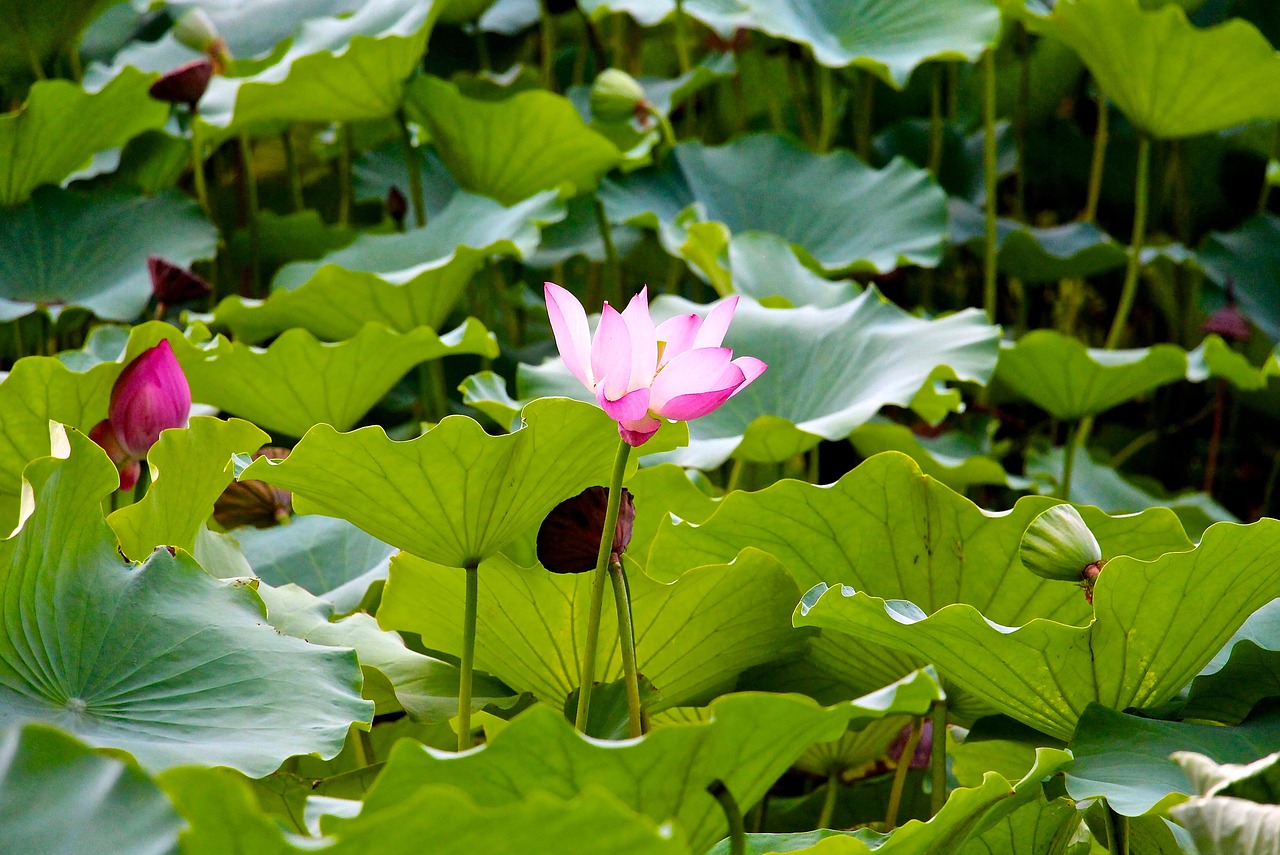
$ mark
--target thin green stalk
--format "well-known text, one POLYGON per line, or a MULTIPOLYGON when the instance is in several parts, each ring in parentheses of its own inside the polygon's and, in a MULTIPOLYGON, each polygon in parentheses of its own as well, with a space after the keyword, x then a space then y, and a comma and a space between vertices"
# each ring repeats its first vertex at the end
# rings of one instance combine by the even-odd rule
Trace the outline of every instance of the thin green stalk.
POLYGON ((905 745, 899 758, 892 784, 886 816, 884 831, 888 832, 895 827, 901 802, 906 779, 912 759, 921 737, 923 718, 915 720, 905 745))
POLYGON ((651 105, 648 109, 649 114, 655 119, 659 129, 661 145, 665 149, 664 154, 674 148, 678 142, 674 128, 667 117, 660 111, 651 105))
POLYGON ((836 89, 833 70, 821 64, 816 64, 815 71, 819 100, 819 123, 816 141, 817 152, 825 152, 830 149, 835 133, 837 108, 836 89))
POLYGON ((1203 486, 1203 491, 1212 497, 1217 476, 1219 455, 1221 450, 1226 400, 1226 381, 1218 377, 1214 396, 1212 428, 1206 458, 1203 486))
POLYGON ((616 301, 620 304, 622 300, 620 263, 612 236, 612 229, 602 202, 597 195, 593 201, 596 220, 598 228, 605 249, 605 279, 604 290, 608 297, 616 301))
POLYGON ((201 123, 197 114, 193 112, 191 116, 191 145, 193 180, 194 187, 198 203, 202 211, 208 219, 212 220, 212 212, 210 206, 204 168, 203 147, 203 136, 201 123))
POLYGON ((1093 425, 1093 416, 1086 416, 1077 422, 1064 448, 1063 467, 1062 476, 1057 495, 1065 501, 1069 501, 1076 452, 1078 448, 1086 442, 1093 425))
POLYGON ((554 19, 546 0, 540 4, 541 9, 539 35, 540 68, 545 88, 553 92, 557 91, 554 78, 554 64, 555 42, 556 35, 554 19))
POLYGON ((740 483, 745 470, 745 462, 743 458, 734 458, 726 483, 725 492, 731 493, 739 489, 740 483))
POLYGON ((463 632, 463 645, 460 666, 458 722, 458 751, 464 751, 472 747, 471 722, 471 707, 478 596, 478 564, 472 564, 465 567, 466 579, 463 632))
POLYGON ((339 223, 342 227, 347 227, 351 224, 353 203, 353 175, 352 170, 354 151, 353 136, 351 127, 349 123, 342 123, 340 130, 339 183, 339 211, 338 215, 339 223))
POLYGON ((928 169, 935 178, 939 175, 942 160, 944 137, 943 106, 943 68, 941 64, 935 63, 932 67, 930 94, 930 129, 928 163, 928 169))
POLYGON ((371 732, 357 726, 355 729, 357 738, 356 742, 357 756, 362 767, 366 767, 375 764, 377 760, 376 750, 371 737, 371 732))
POLYGON ((250 250, 250 279, 252 292, 255 297, 263 296, 261 292, 261 243, 259 221, 259 198, 257 178, 252 147, 247 135, 241 134, 238 138, 241 171, 245 193, 245 204, 244 219, 249 234, 250 250))
POLYGON ((677 0, 673 20, 675 48, 679 73, 686 74, 692 68, 688 40, 687 23, 682 0, 677 0))
POLYGON ((820 483, 820 455, 818 446, 814 446, 808 454, 807 467, 807 480, 811 483, 816 485, 820 483))
POLYGON ((448 414, 448 402, 442 361, 438 358, 419 364, 418 369, 420 416, 425 421, 437 423, 448 414))
POLYGON ((1099 90, 1096 101, 1097 107, 1097 116, 1092 159, 1087 192, 1086 204, 1081 219, 1087 222, 1095 221, 1100 197, 1106 157, 1106 151, 1109 139, 1109 111, 1106 96, 1099 90))
POLYGON ((1264 174, 1257 205, 1257 214, 1262 215, 1267 213, 1270 194, 1273 187, 1269 179, 1270 163, 1280 157, 1280 123, 1277 123, 1274 129, 1272 143, 1267 162, 1264 168, 1264 174))
POLYGON ((302 180, 290 131, 286 130, 281 135, 281 141, 287 172, 291 201, 294 212, 302 212, 306 206, 303 194, 302 180))
POLYGON ((609 568, 614 594, 622 656, 628 711, 629 736, 634 738, 644 735, 643 719, 639 693, 638 673, 636 661, 634 627, 627 580, 621 562, 611 564, 609 568))
POLYGON ((1029 123, 1029 107, 1031 84, 1031 56, 1030 37, 1026 27, 1018 24, 1019 83, 1018 90, 1018 100, 1015 110, 1014 125, 1015 143, 1017 157, 1015 179, 1015 216, 1021 220, 1026 216, 1026 154, 1029 123))
POLYGON ((983 306, 990 322, 995 324, 997 316, 997 174, 998 168, 996 130, 996 81, 994 49, 987 49, 982 58, 984 93, 983 104, 985 204, 985 240, 983 306))
POLYGON ((1128 855, 1129 849, 1129 830, 1127 817, 1116 812, 1109 805, 1104 802, 1104 824, 1107 848, 1111 855, 1128 855))
POLYGON ((743 818, 740 808, 725 784, 722 780, 716 779, 707 788, 707 792, 713 796, 720 804, 729 826, 730 855, 745 855, 746 849, 746 836, 743 818))
POLYGON ((586 640, 581 671, 581 685, 575 723, 576 729, 585 733, 592 691, 594 687, 596 659, 605 582, 609 557, 620 508, 622 484, 631 448, 625 441, 620 439, 611 474, 605 520, 602 530, 596 565, 593 574, 590 607, 586 640))
POLYGON ((413 207, 415 222, 418 228, 424 227, 426 222, 425 204, 420 161, 414 148, 411 135, 403 109, 397 111, 397 120, 399 125, 401 140, 409 181, 410 197, 413 207))
POLYGON ((1136 297, 1141 267, 1141 259, 1146 233, 1150 163, 1150 138, 1144 134, 1139 136, 1135 188, 1135 213, 1127 266, 1120 301, 1104 346, 1108 350, 1117 349, 1125 329, 1128 317, 1136 297))
POLYGON ((869 161, 871 152, 871 143, 875 97, 875 88, 876 78, 868 72, 859 72, 858 97, 858 105, 855 112, 854 135, 854 143, 856 154, 864 161, 869 161))
POLYGON ((931 712, 932 736, 930 765, 931 769, 931 816, 936 816, 944 806, 947 796, 947 717, 948 709, 946 700, 938 700, 933 703, 931 712))
POLYGON ((840 788, 840 775, 838 770, 833 769, 828 776, 823 804, 817 822, 817 829, 831 828, 840 788))

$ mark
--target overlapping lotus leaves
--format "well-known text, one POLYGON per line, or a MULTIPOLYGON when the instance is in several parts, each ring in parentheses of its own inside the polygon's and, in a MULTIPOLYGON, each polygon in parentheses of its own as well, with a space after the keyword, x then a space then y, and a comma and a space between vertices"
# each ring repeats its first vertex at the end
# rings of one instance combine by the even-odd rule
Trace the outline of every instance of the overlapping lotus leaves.
POLYGON ((1078 800, 1104 795, 1113 809, 1126 816, 1164 813, 1168 808, 1197 793, 1183 768, 1170 756, 1177 752, 1197 752, 1218 763, 1247 764, 1280 749, 1280 714, 1275 709, 1261 713, 1236 728, 1159 721, 1116 712, 1094 704, 1081 717, 1071 748, 1076 760, 1066 777, 1067 792, 1078 800))
POLYGON ((842 778, 853 777, 888 755, 890 747, 903 730, 913 724, 910 716, 883 719, 860 729, 847 731, 838 740, 814 745, 796 761, 796 768, 816 776, 838 775, 842 778))
POLYGON ((1160 138, 1175 138, 1204 134, 1255 121, 1280 119, 1280 103, 1271 95, 1280 84, 1280 58, 1265 37, 1253 25, 1239 18, 1204 30, 1193 25, 1176 2, 1148 11, 1141 8, 1137 0, 1071 0, 1056 4, 1050 17, 1032 20, 1032 26, 1041 33, 1067 43, 1083 60, 1105 94, 1141 129, 1160 138))
POLYGON ((921 0, 886 5, 870 0, 823 0, 815 3, 748 0, 727 4, 711 0, 688 0, 683 6, 685 11, 729 39, 737 28, 753 29, 810 47, 817 62, 836 69, 851 66, 867 70, 895 88, 903 88, 914 68, 929 60, 975 60, 1000 36, 1000 11, 990 0, 966 0, 941 6, 921 0))
MULTIPOLYGON (((270 624, 284 635, 305 640, 311 644, 355 649, 364 675, 363 695, 376 704, 375 713, 381 715, 404 710, 417 720, 432 722, 446 721, 458 713, 459 670, 457 666, 407 649, 398 634, 382 630, 371 616, 360 612, 338 620, 334 620, 334 607, 293 584, 275 588, 261 585, 259 592, 265 604, 270 624)), ((472 707, 478 709, 492 702, 510 699, 513 694, 495 680, 479 675, 473 688, 472 707)))
MULTIPOLYGON (((1014 625, 1044 615, 1067 624, 1084 623, 1090 613, 1079 588, 1038 578, 1020 566, 1017 549, 1026 526, 1053 501, 1038 497, 1024 498, 1006 513, 989 513, 921 472, 907 456, 887 452, 870 459, 832 485, 823 487, 785 480, 756 493, 731 493, 701 525, 663 523, 650 550, 650 565, 674 571, 727 560, 749 545, 778 557, 804 591, 818 584, 845 585, 888 599, 910 601, 929 614, 956 608, 979 610, 991 620, 1014 625)), ((898 645, 887 646, 864 633, 826 632, 811 642, 808 660, 855 691, 890 681, 928 660, 937 663, 945 681, 950 675, 948 663, 898 645)), ((1171 511, 1155 510, 1136 516, 1113 518, 1086 507, 1081 512, 1108 556, 1131 555, 1147 559, 1192 547, 1171 511)), ((949 704, 963 717, 980 715, 990 708, 973 694, 968 683, 956 679, 956 693, 948 683, 949 704)))
POLYGON ((1245 798, 1259 802, 1276 803, 1280 792, 1280 752, 1273 752, 1254 761, 1241 764, 1216 762, 1202 753, 1190 752, 1177 752, 1171 757, 1182 769, 1191 783, 1194 793, 1203 796, 1225 795, 1245 798))
POLYGON ((1273 601, 1252 614, 1227 643, 1192 682, 1180 713, 1181 717, 1217 721, 1234 724, 1246 718, 1259 700, 1280 694, 1280 634, 1280 601, 1273 601))
POLYGON ((393 115, 402 103, 405 82, 421 61, 429 34, 443 3, 423 3, 416 0, 371 0, 354 6, 350 14, 306 21, 277 60, 246 77, 214 76, 200 104, 200 120, 229 133, 265 121, 303 121, 326 122, 384 118, 393 115))
POLYGON ((39 306, 81 305, 107 320, 134 321, 146 306, 153 293, 146 258, 155 253, 178 265, 189 265, 193 260, 214 256, 217 230, 203 218, 196 203, 171 190, 149 197, 106 191, 84 193, 49 187, 37 191, 25 205, 0 209, 0 242, 8 249, 0 258, 0 319, 12 319, 29 313, 39 306))
POLYGON ((177 852, 178 833, 183 824, 162 792, 137 768, 120 759, 102 756, 59 730, 35 723, 0 731, 0 837, 10 851, 28 853, 60 853, 91 852, 101 855, 170 855, 177 852), (33 810, 29 799, 38 793, 41 809, 33 810))
POLYGON ((1187 353, 1188 364, 1187 379, 1193 382, 1202 382, 1211 378, 1221 378, 1242 391, 1257 391, 1266 387, 1270 376, 1280 374, 1280 363, 1273 354, 1263 366, 1254 366, 1246 355, 1232 349, 1223 339, 1216 335, 1208 335, 1197 348, 1187 353))
MULTIPOLYGON (((800 591, 775 558, 749 549, 730 563, 698 567, 668 584, 657 583, 632 563, 628 576, 634 618, 637 668, 659 693, 650 710, 699 702, 731 687, 738 674, 746 668, 795 654, 805 637, 791 627, 789 616, 800 591)), ((476 640, 476 667, 558 708, 582 683, 579 664, 587 630, 592 574, 552 574, 539 567, 523 567, 501 555, 480 565, 479 619, 476 640)), ((382 627, 420 633, 425 647, 455 655, 461 654, 464 578, 456 569, 401 554, 394 558, 378 615, 382 627)), ((596 674, 601 683, 622 679, 622 669, 615 613, 607 608, 602 616, 596 674)))
POLYGON ((1042 793, 981 833, 970 837, 959 850, 959 855, 1043 855, 1047 853, 1062 853, 1079 826, 1079 816, 1075 804, 1067 798, 1056 798, 1049 802, 1042 793))
POLYGON ((663 522, 673 515, 679 519, 694 523, 702 523, 716 508, 715 500, 695 484, 681 467, 670 464, 643 467, 626 483, 635 500, 636 512, 628 554, 638 562, 652 578, 664 582, 676 579, 681 571, 667 572, 663 566, 650 565, 648 561, 649 549, 663 522))
POLYGON ((504 806, 540 790, 568 800, 592 787, 604 787, 629 807, 659 822, 674 820, 677 828, 686 832, 693 852, 702 852, 725 834, 726 824, 721 808, 705 788, 719 778, 744 808, 760 800, 777 776, 813 743, 837 738, 848 726, 901 714, 922 714, 939 695, 935 682, 924 672, 858 699, 823 708, 808 698, 750 693, 724 696, 712 702, 709 721, 663 727, 638 740, 607 742, 585 738, 556 710, 539 704, 512 720, 483 750, 455 755, 401 741, 366 800, 365 811, 379 812, 403 799, 410 788, 444 784, 455 786, 486 807, 504 806))
POLYGON ((568 196, 595 190, 601 176, 620 161, 621 153, 613 143, 586 125, 568 99, 544 90, 524 90, 498 100, 468 97, 452 83, 425 75, 411 83, 405 109, 428 129, 437 152, 457 181, 465 189, 494 198, 509 206, 538 192, 564 187, 568 196))
POLYGON ((144 131, 162 126, 169 114, 166 106, 150 97, 147 90, 154 76, 127 69, 98 92, 89 92, 72 83, 60 80, 40 81, 32 86, 26 102, 18 111, 0 115, 0 161, 8 164, 0 179, 0 206, 12 206, 27 201, 33 190, 44 184, 59 182, 78 169, 97 151, 122 145, 144 131))
POLYGON ((792 246, 784 238, 765 232, 750 232, 730 237, 727 249, 728 270, 733 291, 750 297, 764 304, 782 307, 815 306, 821 308, 832 308, 853 300, 863 289, 853 280, 830 281, 803 265, 792 246))
POLYGON ((1026 479, 1010 475, 993 455, 990 438, 970 431, 952 430, 933 436, 916 433, 909 427, 880 418, 876 418, 855 429, 848 437, 860 455, 865 458, 886 451, 895 451, 911 457, 925 474, 955 490, 962 491, 973 485, 1003 485, 1023 489, 1031 484, 1026 479))
MULTIPOLYGON (((34 6, 18 0, 4 0, 0 5, 0 16, 6 23, 7 36, 0 45, 0 80, 33 75, 33 65, 40 66, 61 54, 65 48, 78 42, 83 31, 98 14, 113 4, 114 0, 54 0, 34 6)), ((42 72, 36 77, 44 77, 42 72)))
POLYGON ((404 333, 421 326, 437 328, 443 323, 475 273, 490 255, 523 255, 533 251, 539 240, 539 226, 562 219, 565 209, 554 192, 546 191, 507 208, 490 199, 459 191, 440 215, 431 219, 426 228, 395 235, 362 234, 350 245, 315 262, 294 263, 283 267, 274 281, 272 293, 264 301, 229 296, 219 304, 213 320, 231 329, 241 341, 256 342, 289 329, 302 328, 326 340, 341 340, 355 335, 365 323, 376 321, 404 333))
POLYGON ((0 638, 0 725, 36 721, 54 724, 90 744, 129 751, 150 771, 191 763, 230 766, 251 775, 266 775, 292 754, 337 754, 352 722, 369 722, 373 706, 359 698, 360 672, 352 651, 317 647, 279 635, 264 622, 262 602, 248 586, 210 577, 187 554, 158 550, 140 567, 120 559, 114 535, 101 516, 100 503, 118 485, 118 475, 104 452, 81 433, 56 429, 56 456, 34 461, 24 472, 35 504, 17 534, 0 544, 3 634, 0 638))
POLYGON ((1229 797, 1215 797, 1195 800, 1173 807, 1170 816, 1186 829, 1197 852, 1203 855, 1242 855, 1256 853, 1267 855, 1280 851, 1280 807, 1229 797))
MULTIPOLYGON (((947 677, 1006 714, 1054 737, 1068 739, 1088 704, 1096 702, 1113 709, 1158 707, 1171 699, 1207 663, 1251 613, 1280 594, 1280 568, 1268 559, 1280 543, 1280 521, 1265 519, 1246 527, 1223 522, 1209 528, 1196 548, 1146 561, 1110 550, 1097 527, 1088 520, 1110 560, 1094 588, 1094 618, 1085 625, 1073 625, 1046 611, 1018 625, 963 602, 928 611, 907 599, 877 597, 846 586, 829 589, 823 584, 808 592, 796 616, 796 624, 832 628, 933 662, 947 677), (1206 612, 1203 603, 1213 603, 1215 608, 1206 612)), ((1068 583, 1049 583, 1075 591, 1068 583)))
POLYGON ((219 855, 239 849, 260 855, 291 855, 295 850, 286 841, 283 828, 264 812, 249 781, 232 771, 224 768, 203 768, 187 766, 167 770, 158 776, 159 783, 189 826, 181 835, 182 855, 219 855))
MULTIPOLYGON (((690 446, 665 456, 666 461, 703 469, 713 468, 731 457, 763 462, 780 462, 815 446, 823 439, 843 439, 887 404, 910 405, 923 385, 940 377, 985 383, 994 369, 999 331, 977 310, 967 310, 932 322, 909 316, 871 288, 849 302, 833 308, 768 309, 749 299, 740 300, 724 345, 766 361, 769 370, 718 410, 689 424, 690 446)), ((587 396, 558 359, 538 367, 520 366, 518 378, 521 398, 547 394, 587 396)), ((662 297, 652 305, 655 319, 706 309, 679 298, 662 297)), ((952 406, 959 405, 959 393, 953 393, 952 406)))
POLYGON ((1208 275, 1221 285, 1229 283, 1243 313, 1273 341, 1280 341, 1280 261, 1280 217, 1265 215, 1252 218, 1231 232, 1212 232, 1201 247, 1198 256, 1208 275))
MULTIPOLYGON (((307 209, 299 212, 281 215, 269 210, 259 210, 257 217, 258 243, 258 263, 264 274, 291 262, 315 260, 349 245, 357 236, 357 231, 337 225, 326 224, 315 210, 307 209)), ((231 261, 238 269, 252 264, 252 239, 248 228, 236 229, 230 239, 228 249, 231 261)))
POLYGON ((381 428, 371 427, 343 434, 324 424, 313 427, 285 460, 277 463, 260 458, 242 472, 241 479, 257 479, 293 491, 295 508, 301 513, 321 513, 346 519, 375 537, 428 560, 456 568, 478 563, 538 524, 557 503, 589 486, 605 482, 618 442, 614 423, 597 407, 561 399, 532 401, 524 410, 525 427, 505 436, 488 436, 475 420, 450 415, 424 435, 410 442, 392 442, 381 428))
POLYGON ((783 136, 759 134, 741 137, 723 146, 710 147, 696 141, 677 145, 668 165, 605 181, 599 193, 611 221, 632 223, 657 230, 669 254, 678 255, 691 222, 712 221, 723 223, 733 233, 761 231, 779 235, 800 248, 827 272, 856 271, 882 273, 907 265, 932 266, 939 264, 947 226, 945 195, 927 172, 897 158, 878 171, 846 152, 816 155, 783 136), (760 182, 760 175, 776 176, 775 180, 760 182))
POLYGON ((1158 345, 1148 348, 1125 350, 1090 349, 1078 340, 1052 330, 1043 329, 1030 332, 1015 343, 1001 348, 995 375, 997 382, 1059 419, 1069 420, 1097 414, 1162 386, 1185 378, 1187 373, 1187 353, 1174 345, 1158 345))
POLYGON ((269 436, 250 423, 239 420, 224 421, 207 417, 191 418, 189 428, 163 431, 148 455, 148 463, 154 474, 146 495, 140 501, 114 511, 107 520, 119 539, 121 551, 130 560, 142 561, 158 546, 173 546, 194 554, 197 534, 212 512, 214 502, 234 477, 231 458, 235 453, 252 453, 269 440, 269 436))

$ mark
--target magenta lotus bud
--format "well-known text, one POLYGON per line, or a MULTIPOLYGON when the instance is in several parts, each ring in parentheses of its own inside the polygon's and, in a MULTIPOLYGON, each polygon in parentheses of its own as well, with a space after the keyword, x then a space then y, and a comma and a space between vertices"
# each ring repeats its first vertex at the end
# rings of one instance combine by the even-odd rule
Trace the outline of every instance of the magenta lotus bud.
MULTIPOLYGON (((918 770, 928 768, 930 764, 933 734, 932 720, 926 719, 921 726, 920 736, 910 761, 910 768, 918 770)), ((895 764, 900 763, 903 752, 908 742, 913 725, 908 725, 903 728, 889 748, 888 754, 895 764)))
MULTIPOLYGON (((595 567, 607 510, 608 490, 603 485, 589 488, 556 506, 543 521, 537 536, 537 553, 539 561, 549 570, 556 573, 578 573, 591 571, 595 567)), ((610 564, 618 563, 630 542, 635 516, 634 502, 630 491, 623 487, 620 501, 618 518, 611 545, 610 564)))
POLYGON ((209 58, 203 57, 182 65, 166 73, 149 88, 150 95, 155 99, 171 103, 187 104, 191 110, 195 111, 198 102, 206 91, 214 70, 214 64, 209 58))
POLYGON ((1202 326, 1205 333, 1216 334, 1225 339, 1237 341, 1247 341, 1251 336, 1251 330, 1248 321, 1234 302, 1228 302, 1225 306, 1212 314, 1202 326))
POLYGON ((408 208, 407 200, 403 193, 396 187, 392 186, 389 190, 385 202, 388 213, 398 227, 403 227, 408 208))
POLYGON ((140 476, 140 465, 138 461, 131 459, 126 451, 122 448, 108 419, 103 419, 92 428, 88 434, 89 438, 103 448, 117 468, 119 473, 119 490, 131 490, 136 484, 140 476))
POLYGON ((210 283, 186 269, 155 255, 149 255, 148 266, 154 295, 159 305, 170 305, 196 299, 207 296, 212 290, 210 283))
POLYGON ((110 423, 120 447, 129 457, 137 460, 144 458, 163 430, 185 427, 188 421, 192 400, 188 382, 168 341, 163 341, 144 352, 126 367, 113 386, 109 409, 110 423))

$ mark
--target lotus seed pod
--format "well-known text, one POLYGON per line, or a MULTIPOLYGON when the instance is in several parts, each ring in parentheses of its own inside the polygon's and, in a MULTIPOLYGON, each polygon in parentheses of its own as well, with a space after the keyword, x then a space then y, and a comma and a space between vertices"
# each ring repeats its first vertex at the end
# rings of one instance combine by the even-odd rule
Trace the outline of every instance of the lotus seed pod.
POLYGON ((1019 550, 1019 557, 1026 568, 1037 575, 1054 580, 1078 582, 1083 581, 1085 569, 1102 561, 1101 546, 1073 505, 1063 503, 1052 507, 1041 513, 1031 522, 1023 536, 1019 550))
POLYGON ((609 68, 599 74, 592 85, 590 96, 590 106, 592 117, 602 122, 609 123, 628 121, 635 116, 638 108, 647 103, 646 95, 643 89, 635 79, 621 70, 609 68))

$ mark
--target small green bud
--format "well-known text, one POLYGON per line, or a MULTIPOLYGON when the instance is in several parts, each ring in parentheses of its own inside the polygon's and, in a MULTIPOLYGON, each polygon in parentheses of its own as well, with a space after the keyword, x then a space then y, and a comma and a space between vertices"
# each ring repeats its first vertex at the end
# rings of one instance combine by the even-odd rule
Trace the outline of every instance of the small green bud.
POLYGON ((646 94, 638 82, 628 74, 618 69, 611 68, 605 70, 598 75, 592 86, 590 96, 590 107, 593 118, 604 123, 610 123, 631 120, 642 106, 647 104, 646 94))
POLYGON ((1077 582, 1086 581, 1087 570, 1102 561, 1101 546, 1073 505, 1063 503, 1052 507, 1039 514, 1030 524, 1024 534, 1019 549, 1019 557, 1027 569, 1043 578, 1077 582))
POLYGON ((214 61, 216 72, 221 73, 231 58, 225 42, 212 18, 201 8, 193 7, 175 22, 172 32, 177 42, 207 55, 214 61))

